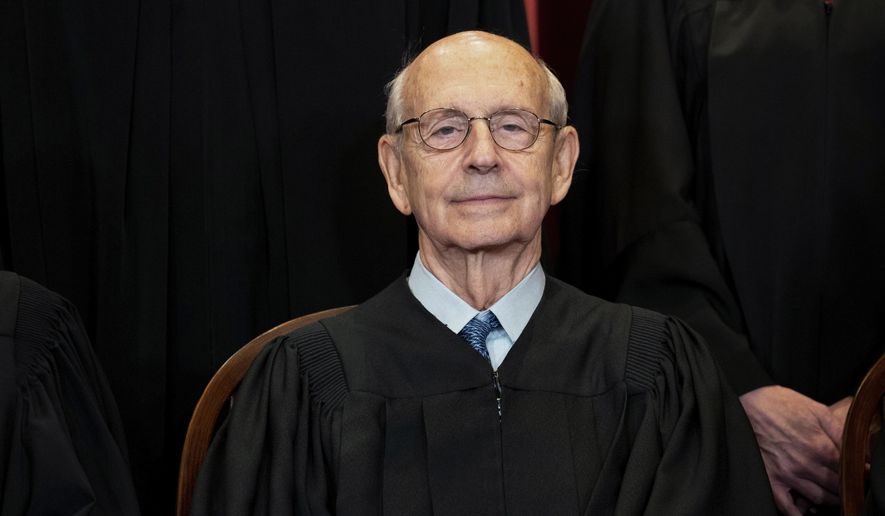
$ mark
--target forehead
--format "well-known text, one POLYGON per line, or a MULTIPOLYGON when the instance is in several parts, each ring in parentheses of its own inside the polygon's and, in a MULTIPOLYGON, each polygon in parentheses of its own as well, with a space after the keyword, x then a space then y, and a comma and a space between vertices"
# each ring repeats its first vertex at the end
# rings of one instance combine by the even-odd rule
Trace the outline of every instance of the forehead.
POLYGON ((441 107, 455 107, 473 116, 486 115, 501 108, 518 107, 546 116, 545 110, 546 76, 532 56, 520 46, 506 39, 488 35, 459 34, 436 43, 423 52, 411 65, 406 78, 404 93, 405 106, 408 112, 416 115, 428 110, 441 107))

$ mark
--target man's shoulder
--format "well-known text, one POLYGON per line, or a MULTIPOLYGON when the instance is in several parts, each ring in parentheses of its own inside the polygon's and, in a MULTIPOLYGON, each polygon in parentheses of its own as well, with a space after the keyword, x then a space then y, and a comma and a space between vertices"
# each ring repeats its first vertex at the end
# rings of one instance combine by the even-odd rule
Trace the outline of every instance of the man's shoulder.
POLYGON ((665 317, 654 312, 637 307, 604 299, 587 293, 563 281, 548 275, 543 301, 546 310, 565 324, 570 321, 574 323, 582 322, 605 326, 615 329, 626 330, 631 326, 635 312, 653 318, 657 316, 662 322, 665 317))
POLYGON ((610 301, 587 293, 563 281, 548 275, 547 280, 548 284, 545 296, 548 300, 567 309, 563 313, 575 313, 588 315, 593 312, 593 318, 615 320, 637 325, 642 327, 664 325, 671 317, 647 308, 610 301))
POLYGON ((372 328, 382 332, 394 326, 403 324, 406 320, 423 319, 431 317, 412 294, 408 286, 407 278, 404 274, 396 279, 383 289, 355 307, 354 309, 335 317, 324 320, 326 326, 341 329, 349 329, 356 332, 367 331, 372 328))
POLYGON ((548 276, 548 290, 545 294, 546 303, 541 317, 555 320, 554 324, 561 328, 559 335, 564 340, 576 335, 584 336, 596 346, 601 346, 605 351, 604 355, 614 359, 608 361, 610 366, 614 363, 623 364, 613 369, 618 370, 632 391, 648 389, 662 369, 669 369, 682 359, 687 347, 692 355, 703 345, 685 324, 674 318, 646 308, 608 301, 588 294, 564 282, 548 276))

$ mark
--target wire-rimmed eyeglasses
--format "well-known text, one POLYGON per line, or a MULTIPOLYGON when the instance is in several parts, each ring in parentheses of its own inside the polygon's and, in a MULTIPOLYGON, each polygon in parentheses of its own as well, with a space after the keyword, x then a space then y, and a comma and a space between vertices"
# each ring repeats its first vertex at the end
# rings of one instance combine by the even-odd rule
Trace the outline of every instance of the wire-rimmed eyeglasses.
POLYGON ((437 108, 425 112, 417 117, 406 120, 399 125, 396 132, 400 133, 405 125, 417 123, 419 135, 424 143, 430 147, 439 150, 451 150, 462 144, 470 133, 471 122, 475 120, 485 120, 488 124, 491 135, 495 143, 504 149, 516 151, 527 149, 537 141, 542 123, 551 125, 558 130, 563 127, 550 120, 540 118, 532 112, 520 109, 507 109, 496 112, 487 117, 470 117, 458 110, 447 108, 437 108))

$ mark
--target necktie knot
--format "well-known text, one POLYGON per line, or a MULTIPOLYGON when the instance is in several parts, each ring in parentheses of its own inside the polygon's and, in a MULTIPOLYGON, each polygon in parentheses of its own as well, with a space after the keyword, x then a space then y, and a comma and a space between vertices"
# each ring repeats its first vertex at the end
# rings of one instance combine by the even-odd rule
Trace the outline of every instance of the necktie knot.
POLYGON ((500 323, 496 317, 491 311, 478 314, 465 325, 458 334, 471 345, 471 347, 489 361, 489 355, 486 343, 486 339, 491 331, 501 327, 500 323))

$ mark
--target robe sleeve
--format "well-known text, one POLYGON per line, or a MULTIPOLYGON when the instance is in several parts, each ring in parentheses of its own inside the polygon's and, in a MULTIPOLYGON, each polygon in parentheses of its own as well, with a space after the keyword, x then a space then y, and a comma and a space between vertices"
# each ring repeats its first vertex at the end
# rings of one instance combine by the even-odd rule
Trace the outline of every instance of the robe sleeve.
POLYGON ((314 324, 287 336, 271 341, 255 360, 234 395, 230 410, 215 436, 199 475, 190 513, 195 516, 250 515, 314 515, 333 514, 335 493, 332 468, 340 425, 340 404, 347 391, 343 370, 335 347, 322 325, 314 324))
POLYGON ((28 514, 139 515, 139 508, 129 467, 122 425, 115 401, 74 306, 62 297, 27 279, 10 272, 0 272, 0 514, 11 516, 28 514))
POLYGON ((626 371, 630 391, 647 399, 644 409, 628 423, 633 426, 634 442, 627 464, 621 491, 633 496, 620 496, 617 514, 698 514, 774 516, 776 512, 768 481, 752 430, 736 396, 722 376, 714 360, 697 334, 680 322, 671 318, 664 319, 661 333, 662 316, 634 307, 634 320, 626 371))
POLYGON ((562 276, 585 289, 625 303, 646 307, 682 318, 705 337, 738 394, 772 382, 748 345, 739 306, 715 257, 720 256, 714 220, 706 213, 709 179, 703 169, 706 162, 706 46, 713 3, 707 0, 595 0, 592 6, 574 92, 572 115, 581 135, 587 171, 580 171, 565 208, 562 276))

